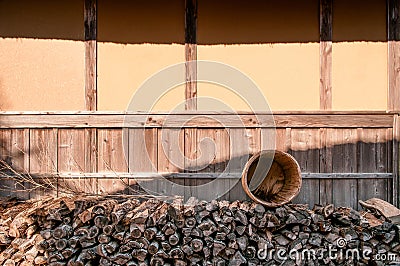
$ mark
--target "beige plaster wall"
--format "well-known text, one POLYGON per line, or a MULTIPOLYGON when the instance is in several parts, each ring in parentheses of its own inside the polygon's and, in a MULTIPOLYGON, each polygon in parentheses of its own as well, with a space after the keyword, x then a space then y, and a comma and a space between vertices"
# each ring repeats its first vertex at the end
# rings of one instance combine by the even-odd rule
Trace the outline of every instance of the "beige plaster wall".
POLYGON ((385 110, 387 107, 387 53, 386 30, 386 1, 382 0, 356 0, 352 1, 342 0, 335 0, 333 7, 333 37, 332 60, 333 64, 332 81, 333 91, 332 96, 333 104, 333 108, 337 110, 385 110))
POLYGON ((84 110, 84 55, 83 30, 83 1, 79 0, 60 1, 42 0, 35 1, 25 0, 1 0, 0 5, 0 110, 84 110))
MULTIPOLYGON (((251 4, 240 0, 199 0, 198 27, 198 59, 224 62, 237 68, 252 78, 264 94, 273 110, 319 110, 319 5, 317 0, 296 1, 290 0, 284 4, 278 0, 252 0, 251 4)), ((1 0, 0 8, 0 110, 84 110, 84 73, 83 0, 56 1, 46 0, 1 0)), ((184 0, 161 1, 98 0, 98 110, 125 110, 136 89, 149 77, 164 67, 184 61, 184 0)), ((333 22, 333 109, 338 110, 386 110, 387 82, 386 4, 384 0, 334 0, 333 22)), ((236 110, 248 110, 248 106, 236 95, 216 86, 199 83, 197 95, 219 98, 236 110)), ((159 100, 153 110, 170 110, 184 101, 184 86, 179 86, 159 100)), ((205 109, 212 108, 207 106, 199 107, 205 109)))
MULTIPOLYGON (((138 1, 120 0, 116 1, 104 0, 98 0, 98 106, 99 110, 126 110, 131 98, 142 83, 152 75, 164 68, 185 61, 184 38, 184 0, 173 0, 166 3, 162 0, 148 1, 142 0, 138 1)), ((170 110, 184 100, 184 87, 180 86, 167 94, 156 104, 154 110, 170 110)))
MULTIPOLYGON (((204 0, 199 2, 198 27, 198 58, 202 60, 211 60, 223 62, 236 67, 253 79, 265 96, 272 110, 319 110, 319 42, 318 1, 314 0, 281 2, 277 0, 269 1, 255 0, 245 4, 239 0, 224 0, 218 1, 204 0)), ((236 109, 249 109, 233 96, 211 88, 206 84, 199 84, 198 95, 222 98, 236 109)), ((248 95, 242 95, 245 99, 248 95)))

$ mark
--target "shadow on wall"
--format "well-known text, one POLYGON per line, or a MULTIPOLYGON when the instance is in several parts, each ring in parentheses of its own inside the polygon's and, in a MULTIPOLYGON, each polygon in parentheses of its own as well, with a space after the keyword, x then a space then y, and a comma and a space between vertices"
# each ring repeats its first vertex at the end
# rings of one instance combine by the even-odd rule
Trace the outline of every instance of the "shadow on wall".
MULTIPOLYGON (((361 209, 357 201, 377 197, 392 203, 392 173, 393 169, 392 162, 392 141, 370 143, 359 141, 355 143, 340 144, 319 149, 295 150, 287 151, 294 156, 298 162, 303 174, 312 173, 336 173, 339 178, 327 178, 321 175, 321 178, 305 178, 299 195, 294 199, 294 203, 308 204, 311 208, 316 204, 328 204, 332 203, 336 206, 349 206, 355 209, 361 209), (356 174, 356 178, 340 177, 340 173, 352 173, 356 174), (372 175, 368 176, 368 174, 379 173, 379 177, 372 175), (363 175, 357 176, 357 173, 363 173, 363 175)), ((166 177, 177 184, 194 185, 204 184, 213 180, 209 178, 193 179, 195 178, 178 178, 172 174, 166 177)), ((221 197, 221 199, 236 200, 242 200, 247 198, 239 181, 229 192, 221 197)), ((227 166, 228 160, 207 165, 202 165, 203 169, 199 172, 207 173, 220 172, 216 169, 223 169, 227 166)), ((130 182, 129 188, 118 186, 112 193, 131 193, 139 188, 135 182, 130 182)), ((245 162, 250 158, 251 154, 244 154, 243 156, 232 158, 232 160, 245 162)), ((220 179, 221 186, 226 185, 227 179, 220 179)), ((185 195, 186 199, 192 195, 185 195)), ((194 195, 197 195, 194 189, 194 195)))
MULTIPOLYGON (((329 178, 317 179, 303 179, 303 185, 300 193, 294 200, 295 203, 309 204, 311 207, 315 204, 324 204, 333 203, 337 206, 349 206, 356 209, 361 208, 358 204, 358 200, 364 200, 375 197, 392 202, 392 182, 390 178, 392 171, 392 141, 372 143, 361 142, 335 145, 329 148, 302 150, 291 150, 288 152, 295 157, 299 164, 303 173, 379 173, 388 174, 386 178, 341 178, 333 179, 329 178)), ((139 189, 137 184, 131 179, 129 188, 122 184, 118 184, 119 180, 113 184, 116 188, 107 187, 108 192, 114 194, 131 194, 139 189)), ((245 199, 246 196, 239 182, 225 195, 220 198, 231 200, 245 199)), ((200 179, 186 178, 177 178, 171 173, 170 180, 179 184, 192 185, 204 184, 213 180, 205 178, 200 179)), ((2 142, 0 158, 12 166, 14 161, 18 155, 12 154, 7 150, 7 145, 3 140, 2 142)), ((210 173, 215 172, 219 172, 227 166, 227 161, 223 161, 208 165, 204 165, 204 167, 200 172, 210 173)), ((26 197, 26 192, 4 191, 5 186, 10 184, 9 180, 2 178, 1 183, 3 189, 0 195, 13 195, 21 197, 26 197)), ((246 162, 251 154, 245 154, 242 156, 231 159, 237 161, 246 162)), ((75 182, 84 182, 82 178, 78 178, 75 182)), ((227 180, 221 179, 221 185, 223 186, 227 180)), ((105 179, 97 179, 99 184, 105 179)), ((70 183, 74 179, 67 179, 70 183)), ((34 191, 29 196, 35 195, 34 191)), ((59 178, 57 182, 63 182, 59 178)), ((13 174, 10 171, 6 173, 13 174)), ((185 195, 188 197, 192 195, 185 195)))
MULTIPOLYGON (((261 0, 253 0, 244 2, 240 0, 223 0, 219 1, 205 0, 198 0, 198 43, 203 45, 222 44, 290 43, 296 43, 319 42, 319 0, 298 1, 294 0, 286 1, 284 5, 280 0, 265 1, 261 0)), ((173 0, 166 3, 162 0, 147 1, 143 0, 134 1, 124 0, 98 0, 98 41, 128 44, 153 43, 158 44, 184 43, 184 0, 173 0)), ((83 7, 83 0, 56 1, 46 0, 31 1, 27 0, 2 0, 0 4, 0 37, 7 38, 30 38, 47 39, 84 40, 83 7)), ((335 0, 333 8, 333 41, 386 41, 386 1, 380 0, 353 1, 341 0, 335 0)))

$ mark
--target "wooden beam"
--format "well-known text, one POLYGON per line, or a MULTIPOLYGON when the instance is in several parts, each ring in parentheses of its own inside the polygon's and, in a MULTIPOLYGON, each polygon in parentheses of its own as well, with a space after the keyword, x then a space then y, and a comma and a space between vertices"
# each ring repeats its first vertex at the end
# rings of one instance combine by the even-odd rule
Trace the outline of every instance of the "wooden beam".
MULTIPOLYGON (((84 0, 84 16, 85 38, 85 108, 89 111, 97 111, 97 0, 84 0)), ((85 149, 84 162, 88 172, 97 172, 97 130, 94 128, 87 128, 85 131, 85 139, 84 141, 85 149)), ((97 178, 89 178, 85 180, 83 190, 86 192, 97 193, 97 178)))
POLYGON ((185 58, 186 62, 185 67, 186 72, 185 76, 186 80, 185 91, 185 101, 186 99, 185 108, 187 110, 197 110, 197 45, 197 0, 186 0, 185 3, 185 58))
MULTIPOLYGON (((62 178, 80 179, 91 178, 119 179, 134 178, 142 181, 155 179, 159 177, 172 178, 183 178, 206 179, 213 179, 217 178, 226 179, 240 179, 242 172, 231 172, 223 173, 207 172, 173 173, 161 172, 157 173, 153 172, 100 172, 94 173, 90 172, 60 172, 53 174, 35 174, 35 178, 57 177, 62 178)), ((392 173, 302 173, 302 178, 305 179, 393 179, 392 173)), ((0 173, 0 177, 6 176, 0 172, 0 173)))
POLYGON ((328 110, 332 109, 332 0, 320 0, 320 110, 328 110))
POLYGON ((388 24, 387 22, 388 30, 388 73, 388 110, 400 111, 400 75, 399 71, 400 67, 400 0, 387 0, 388 6, 387 8, 388 12, 388 24))
POLYGON ((400 151, 400 118, 399 114, 394 116, 393 137, 393 165, 392 163, 393 171, 393 180, 392 184, 393 196, 393 203, 396 207, 400 207, 399 189, 400 190, 400 155, 399 157, 400 151))
POLYGON ((161 128, 240 128, 269 128, 273 127, 282 128, 375 128, 393 128, 393 114, 340 114, 334 115, 308 114, 288 115, 284 114, 274 115, 274 121, 271 120, 271 116, 267 114, 253 115, 255 114, 225 114, 211 113, 202 115, 194 113, 178 114, 129 114, 127 115, 119 114, 13 114, 0 114, 0 129, 15 128, 121 128, 125 127, 134 128, 152 127, 161 128))
POLYGON ((94 111, 97 110, 97 0, 84 0, 84 17, 85 39, 85 106, 86 110, 94 111))

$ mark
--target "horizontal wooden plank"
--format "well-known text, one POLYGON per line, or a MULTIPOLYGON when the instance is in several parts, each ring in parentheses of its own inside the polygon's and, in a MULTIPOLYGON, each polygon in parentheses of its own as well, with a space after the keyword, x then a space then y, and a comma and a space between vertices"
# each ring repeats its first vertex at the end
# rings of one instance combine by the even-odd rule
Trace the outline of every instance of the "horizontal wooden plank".
POLYGON ((81 113, 75 114, 30 114, 4 113, 0 115, 0 128, 120 128, 124 127, 133 128, 151 127, 182 128, 200 127, 205 128, 231 128, 246 127, 250 128, 255 127, 267 128, 276 126, 278 128, 294 127, 309 128, 355 128, 360 127, 383 128, 389 128, 393 127, 393 114, 382 113, 378 114, 288 114, 274 114, 274 121, 269 114, 222 114, 195 113, 173 114, 168 115, 164 114, 104 114, 97 113, 85 114, 81 113))
MULTIPOLYGON (((241 177, 241 172, 221 173, 206 172, 192 173, 165 173, 143 172, 132 173, 120 172, 106 172, 90 173, 68 172, 62 172, 55 175, 61 178, 72 178, 70 179, 79 178, 133 178, 141 180, 152 179, 162 176, 168 178, 176 178, 211 179, 215 178, 230 179, 237 179, 241 177)), ((305 179, 389 179, 393 178, 393 173, 302 173, 302 178, 305 179)), ((54 174, 35 174, 34 177, 36 178, 54 176, 54 174)), ((0 173, 0 177, 9 177, 11 176, 0 173)))
MULTIPOLYGON (((91 111, 84 110, 80 111, 0 111, 0 115, 5 114, 19 114, 26 115, 24 114, 35 115, 39 114, 58 115, 89 115, 93 114, 106 115, 146 115, 150 114, 165 115, 169 115, 171 112, 161 111, 153 112, 129 111, 91 111)), ((338 111, 330 110, 311 110, 303 111, 294 110, 290 111, 276 111, 272 114, 281 115, 340 115, 338 114, 347 115, 373 115, 396 114, 400 114, 400 112, 392 111, 383 111, 355 110, 338 111)), ((198 113, 211 115, 226 114, 255 114, 251 111, 240 111, 236 112, 226 111, 195 111, 187 110, 185 111, 178 111, 173 114, 198 114, 198 113)), ((257 114, 270 114, 271 112, 262 111, 258 111, 257 114)))

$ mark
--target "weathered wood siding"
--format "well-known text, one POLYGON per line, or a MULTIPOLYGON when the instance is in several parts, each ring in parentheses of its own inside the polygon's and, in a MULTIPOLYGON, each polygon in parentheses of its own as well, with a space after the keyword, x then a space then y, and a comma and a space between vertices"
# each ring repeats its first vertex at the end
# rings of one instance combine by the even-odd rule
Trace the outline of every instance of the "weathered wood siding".
MULTIPOLYGON (((167 118, 165 114, 144 115, 140 114, 130 114, 126 124, 123 123, 125 115, 116 113, 83 112, 75 114, 70 113, 58 114, 33 113, 29 114, 6 113, 0 114, 1 158, 6 161, 19 173, 29 173, 34 177, 58 174, 58 185, 67 183, 73 188, 90 193, 130 193, 127 185, 136 187, 135 176, 151 176, 151 172, 161 172, 167 174, 180 184, 197 185, 211 180, 224 171, 229 160, 233 163, 228 171, 234 175, 219 179, 218 186, 224 186, 239 179, 240 161, 247 160, 249 155, 261 149, 271 148, 272 143, 260 136, 273 126, 267 119, 267 115, 259 115, 259 122, 250 114, 241 114, 240 116, 246 127, 241 127, 234 122, 232 114, 207 114, 210 118, 218 119, 223 124, 218 124, 190 114, 177 114, 175 120, 176 124, 162 127, 162 122, 167 118), (192 116, 191 120, 182 127, 178 122, 192 116), (241 135, 245 135, 249 145, 241 145, 241 135), (96 136, 87 138, 89 133, 96 136), (125 157, 124 144, 127 152, 125 157), (87 139, 91 140, 88 146, 87 139)), ((312 204, 319 203, 332 203, 357 207, 359 199, 364 200, 374 196, 392 202, 397 198, 398 181, 397 164, 398 146, 393 136, 397 134, 394 125, 397 115, 383 112, 368 113, 318 112, 316 113, 280 113, 274 115, 276 127, 276 149, 288 152, 297 159, 303 174, 303 187, 295 202, 312 204)), ((245 197, 239 183, 224 198, 233 200, 245 197)), ((43 191, 20 192, 5 190, 1 194, 16 194, 23 197, 31 197, 40 196, 43 191)), ((21 185, 10 179, 1 178, 1 185, 20 189, 21 185)), ((196 196, 207 196, 196 194, 196 188, 189 192, 196 196)), ((57 194, 57 181, 54 189, 57 194)))

